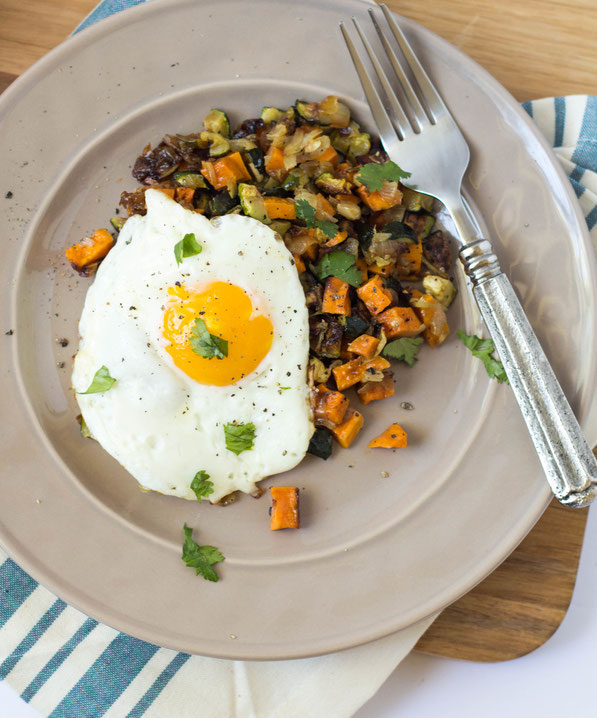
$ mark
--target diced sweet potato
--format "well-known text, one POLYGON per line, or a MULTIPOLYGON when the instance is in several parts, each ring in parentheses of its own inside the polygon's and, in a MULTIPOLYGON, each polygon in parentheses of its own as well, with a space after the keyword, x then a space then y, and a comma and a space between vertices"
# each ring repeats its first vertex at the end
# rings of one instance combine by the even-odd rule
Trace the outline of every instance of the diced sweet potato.
POLYGON ((222 189, 228 186, 229 183, 244 180, 250 180, 251 176, 245 165, 241 155, 238 151, 216 160, 212 161, 203 161, 201 171, 202 174, 215 189, 222 189))
POLYGON ((417 316, 425 326, 423 336, 431 348, 434 348, 443 342, 448 336, 450 331, 444 307, 440 302, 430 295, 424 294, 417 299, 412 307, 417 316))
POLYGON ((107 229, 102 228, 97 230, 89 237, 87 237, 65 250, 66 257, 75 270, 84 274, 86 269, 95 264, 105 257, 108 252, 114 244, 114 240, 107 229))
POLYGON ((364 284, 357 289, 357 294, 364 303, 371 314, 376 315, 383 311, 392 301, 392 296, 383 286, 382 280, 379 276, 375 275, 364 284))
POLYGON ((322 308, 323 313, 342 315, 346 316, 350 315, 351 309, 351 305, 349 293, 349 284, 333 276, 327 279, 324 292, 322 308))
POLYGON ((331 390, 323 384, 319 384, 313 391, 313 406, 314 422, 316 426, 326 426, 328 429, 343 422, 350 401, 340 392, 331 390))
POLYGON ((395 392, 393 376, 391 373, 386 373, 382 381, 378 382, 365 382, 357 391, 360 401, 365 405, 373 401, 379 400, 393 396, 395 392))
POLYGON ((384 183, 384 187, 379 191, 369 192, 364 185, 359 186, 357 190, 358 193, 366 205, 373 211, 385 210, 400 204, 402 197, 402 193, 398 187, 397 183, 384 183))
POLYGON ((293 254, 293 257, 297 271, 299 275, 303 273, 306 269, 305 263, 304 262, 300 256, 296 254, 293 254))
POLYGON ((299 500, 299 491, 297 487, 281 486, 270 487, 270 493, 272 498, 272 502, 270 522, 270 530, 276 530, 290 528, 300 529, 299 500))
POLYGON ((318 162, 329 162, 334 165, 336 165, 338 161, 338 154, 334 147, 330 145, 322 154, 317 157, 318 162))
POLYGON ((419 273, 421 269, 422 255, 422 242, 414 242, 409 244, 407 250, 401 254, 398 258, 396 267, 397 273, 402 279, 419 273))
POLYGON ((331 429, 333 435, 340 445, 344 448, 348 448, 353 442, 363 425, 364 421, 362 414, 350 406, 346 413, 344 421, 339 425, 331 429))
POLYGON ((368 277, 368 266, 364 258, 361 257, 356 260, 355 265, 361 272, 362 282, 366 282, 368 277))
POLYGON ((390 277, 396 266, 394 262, 381 266, 380 266, 374 262, 374 263, 368 265, 368 271, 375 274, 385 277, 390 277))
POLYGON ((175 194, 174 196, 176 201, 185 203, 191 205, 194 197, 195 189, 190 187, 177 187, 175 190, 175 194))
POLYGON ((292 220, 296 219, 295 203, 290 199, 270 196, 264 198, 265 209, 267 214, 270 219, 275 219, 292 220))
POLYGON ((416 336, 424 330, 425 326, 418 318, 413 309, 409 307, 392 307, 380 314, 377 318, 384 328, 385 334, 388 339, 393 339, 401 337, 412 337, 416 336))
POLYGON ((407 434, 399 425, 394 423, 389 426, 385 431, 369 443, 369 448, 390 448, 394 449, 407 447, 407 434))
POLYGON ((328 240, 325 244, 328 248, 329 247, 335 246, 341 243, 346 239, 347 235, 347 231, 338 231, 336 235, 328 240))
POLYGON ((332 217, 335 213, 335 209, 331 203, 327 199, 323 194, 319 193, 315 196, 317 200, 316 205, 317 210, 321 211, 332 217))
POLYGON ((373 358, 374 356, 380 341, 379 339, 367 334, 363 334, 352 341, 347 347, 348 351, 361 356, 367 359, 373 358))
POLYGON ((333 368, 332 372, 334 376, 338 390, 342 391, 364 379, 368 371, 372 372, 383 371, 390 367, 390 363, 384 357, 378 356, 367 360, 360 357, 333 368))
POLYGON ((267 152, 265 159, 265 168, 268 173, 271 173, 276 171, 285 169, 284 158, 284 154, 282 149, 272 145, 267 152))

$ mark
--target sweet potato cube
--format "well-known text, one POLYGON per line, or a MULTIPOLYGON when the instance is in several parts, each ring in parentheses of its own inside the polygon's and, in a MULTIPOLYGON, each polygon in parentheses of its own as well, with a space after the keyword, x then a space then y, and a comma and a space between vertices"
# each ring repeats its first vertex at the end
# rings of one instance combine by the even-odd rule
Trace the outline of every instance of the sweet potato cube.
POLYGON ((390 373, 384 375, 383 381, 377 382, 365 382, 357 391, 360 401, 365 405, 373 401, 379 400, 393 396, 395 392, 394 385, 393 375, 390 373))
POLYGON ((367 359, 373 358, 378 347, 380 341, 379 339, 367 334, 363 334, 356 338, 348 344, 347 349, 348 351, 361 356, 367 359))
POLYGON ((349 401, 341 392, 331 390, 323 384, 319 384, 314 390, 313 395, 313 404, 314 422, 316 426, 327 426, 340 424, 344 419, 347 410, 349 406, 349 401))
POLYGON ((422 257, 422 242, 414 242, 409 244, 408 245, 407 250, 400 255, 397 262, 396 269, 398 274, 402 279, 419 273, 421 269, 422 257))
POLYGON ((369 448, 390 448, 394 449, 407 447, 407 434, 399 425, 394 423, 389 426, 385 431, 369 443, 369 448))
POLYGON ((364 185, 359 186, 357 191, 364 202, 373 212, 388 209, 397 205, 402 201, 402 193, 398 187, 392 188, 390 183, 385 183, 380 191, 369 192, 364 185))
POLYGON ((283 150, 280 148, 272 145, 269 149, 265 158, 265 168, 268 173, 271 173, 276 171, 285 169, 284 156, 283 150))
POLYGON ((267 214, 270 219, 275 219, 292 220, 296 219, 296 212, 294 202, 290 199, 271 196, 264 198, 265 209, 267 214))
POLYGON ((377 317, 378 321, 382 324, 387 338, 392 339, 402 337, 412 337, 416 336, 424 330, 425 326, 418 318, 413 309, 409 307, 391 307, 377 317))
POLYGON ((426 328, 423 332, 423 336, 431 348, 434 348, 440 344, 446 339, 450 332, 445 310, 442 304, 430 295, 425 294, 416 300, 414 311, 426 328))
POLYGON ((339 425, 331 429, 333 435, 340 445, 344 448, 348 448, 353 442, 363 425, 364 421, 362 414, 350 406, 346 413, 344 421, 339 425))
POLYGON ((392 301, 392 296, 384 287, 381 278, 375 275, 364 284, 357 289, 357 294, 364 303, 371 314, 376 315, 383 311, 392 301))
POLYGON ((346 316, 350 315, 351 309, 351 305, 349 293, 349 284, 333 276, 327 279, 323 296, 322 311, 325 313, 342 315, 346 316))
POLYGON ((270 530, 276 530, 290 528, 300 529, 299 502, 299 491, 297 487, 280 486, 270 487, 270 493, 272 498, 272 502, 270 522, 270 530))
POLYGON ((65 254, 67 259, 78 272, 84 272, 86 268, 104 258, 113 245, 115 241, 107 229, 102 228, 97 230, 89 237, 87 237, 65 250, 65 254))
POLYGON ((297 271, 299 275, 303 273, 306 269, 305 263, 304 262, 302 258, 297 254, 292 254, 293 257, 297 271))
POLYGON ((379 356, 366 360, 361 357, 359 357, 336 367, 332 371, 337 387, 341 391, 363 380, 367 371, 373 372, 387 370, 390 366, 390 362, 383 357, 379 356))

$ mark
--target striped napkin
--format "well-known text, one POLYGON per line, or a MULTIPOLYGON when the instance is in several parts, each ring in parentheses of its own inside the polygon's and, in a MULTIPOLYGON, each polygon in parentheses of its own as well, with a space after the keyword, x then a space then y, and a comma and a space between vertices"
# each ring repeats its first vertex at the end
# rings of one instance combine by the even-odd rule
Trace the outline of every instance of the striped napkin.
MULTIPOLYGON (((34 581, 0 550, 0 677, 45 717, 67 718, 259 718, 347 718, 355 713, 375 692, 408 653, 433 619, 381 640, 354 649, 317 658, 279 662, 245 662, 203 658, 164 649, 123 634, 101 624, 69 606, 34 581)), ((597 97, 575 96, 524 103, 525 107, 556 152, 573 185, 585 215, 597 252, 597 97)), ((78 30, 122 9, 145 0, 104 0, 83 22, 78 30)))

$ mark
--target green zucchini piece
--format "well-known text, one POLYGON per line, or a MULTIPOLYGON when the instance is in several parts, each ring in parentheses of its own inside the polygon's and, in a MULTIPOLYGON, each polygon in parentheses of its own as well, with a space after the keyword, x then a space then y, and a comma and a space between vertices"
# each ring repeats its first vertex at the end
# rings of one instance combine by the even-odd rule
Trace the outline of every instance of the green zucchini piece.
POLYGON ((383 226, 380 231, 381 233, 390 235, 387 239, 397 240, 401 242, 406 242, 410 243, 417 242, 417 236, 415 231, 411 227, 404 223, 399 221, 393 221, 383 226))
POLYGON ((343 178, 335 178, 331 172, 324 172, 315 179, 315 185, 322 190, 330 194, 338 194, 347 191, 347 181, 343 178))
POLYGON ((211 193, 208 191, 195 191, 194 196, 194 205, 196 210, 200 210, 205 213, 209 211, 210 205, 211 193))
POLYGON ((266 124, 279 122, 283 118, 285 113, 283 111, 273 107, 266 107, 268 106, 262 108, 260 117, 266 124))
POLYGON ((238 204, 237 199, 233 197, 231 197, 228 191, 224 190, 211 196, 209 200, 209 213, 213 216, 219 216, 227 213, 238 204))
POLYGON ((401 202, 401 206, 404 206, 407 210, 417 212, 421 210, 425 210, 429 212, 433 211, 433 204, 434 200, 432 196, 421 193, 404 186, 403 193, 403 197, 401 202))
POLYGON ((199 188, 206 189, 207 185, 203 176, 200 172, 192 171, 181 171, 174 173, 173 178, 180 186, 184 187, 197 189, 199 188))
POLYGON ((272 220, 269 226, 272 230, 276 232, 282 237, 290 228, 292 222, 285 220, 272 220))
POLYGON ((209 132, 223 135, 226 139, 230 137, 230 123, 226 113, 218 109, 211 109, 207 116, 204 118, 203 123, 205 130, 209 132))
POLYGON ((294 104, 294 109, 297 119, 307 123, 316 123, 317 121, 315 106, 315 103, 308 103, 304 101, 298 100, 294 104))
POLYGON ((200 139, 208 144, 210 157, 218 157, 227 154, 230 150, 230 143, 227 138, 220 134, 208 131, 201 132, 200 139))
POLYGON ((331 456, 332 452, 333 441, 331 432, 326 427, 317 427, 310 441, 307 452, 322 459, 326 460, 331 456))
POLYGON ((354 162, 356 157, 370 153, 371 142, 369 133, 361 132, 360 127, 356 122, 351 121, 349 125, 350 132, 335 130, 331 133, 330 138, 331 144, 337 151, 341 152, 354 162))
POLYGON ((356 338, 366 332, 369 328, 369 324, 359 316, 353 315, 345 317, 345 322, 344 335, 346 338, 351 340, 356 338))
POLYGON ((374 229, 371 225, 366 222, 360 222, 356 227, 357 236, 359 244, 363 252, 367 251, 371 245, 374 233, 374 229))
POLYGON ((244 183, 239 183, 238 188, 239 200, 244 214, 267 224, 270 224, 271 221, 268 216, 265 207, 265 203, 262 196, 256 186, 244 183))
POLYGON ((110 219, 110 222, 114 228, 118 231, 120 231, 124 225, 126 221, 126 218, 119 216, 115 216, 110 219))

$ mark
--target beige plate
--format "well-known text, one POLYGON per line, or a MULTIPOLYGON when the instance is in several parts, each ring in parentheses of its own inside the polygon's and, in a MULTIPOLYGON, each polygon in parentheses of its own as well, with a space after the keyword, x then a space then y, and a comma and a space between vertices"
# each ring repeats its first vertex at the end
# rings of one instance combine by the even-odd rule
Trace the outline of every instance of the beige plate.
MULTIPOLYGON (((372 126, 338 28, 339 20, 364 15, 368 5, 357 0, 303 1, 301 7, 273 0, 157 0, 114 16, 69 40, 15 82, 0 100, 0 160, 2 329, 16 332, 2 338, 0 540, 8 552, 32 575, 72 605, 118 629, 157 644, 189 652, 226 658, 273 659, 308 656, 353 646, 399 630, 445 607, 490 572, 526 534, 548 503, 549 493, 509 389, 488 381, 482 366, 452 337, 439 351, 424 350, 415 369, 397 368, 397 397, 366 413, 366 426, 350 451, 338 451, 327 463, 309 456, 296 470, 275 480, 302 488, 302 530, 270 533, 268 525, 269 500, 245 497, 226 509, 140 492, 131 477, 94 442, 80 438, 69 380, 71 358, 77 347, 77 321, 89 281, 77 277, 65 263, 63 249, 112 216, 122 190, 135 187, 129 167, 146 142, 156 143, 166 131, 192 132, 211 106, 229 109, 234 120, 257 115, 263 105, 286 106, 298 97, 316 99, 332 91, 346 98, 360 120, 372 126), (226 556, 217 585, 198 578, 180 562, 183 522, 199 529, 199 540, 217 545, 226 556), (397 453, 367 450, 368 440, 393 420, 403 424, 409 435, 409 449, 397 453), (414 411, 400 409, 401 401, 412 402, 414 411), (55 340, 68 338, 65 349, 55 340)), ((581 421, 585 421, 595 382, 595 353, 582 350, 595 345, 595 268, 586 229, 568 182, 524 112, 492 78, 450 45, 411 22, 402 24, 462 127, 473 149, 468 194, 485 218, 499 257, 512 279, 581 421)), ((461 294, 450 316, 453 328, 479 329, 475 311, 461 277, 461 294)))

